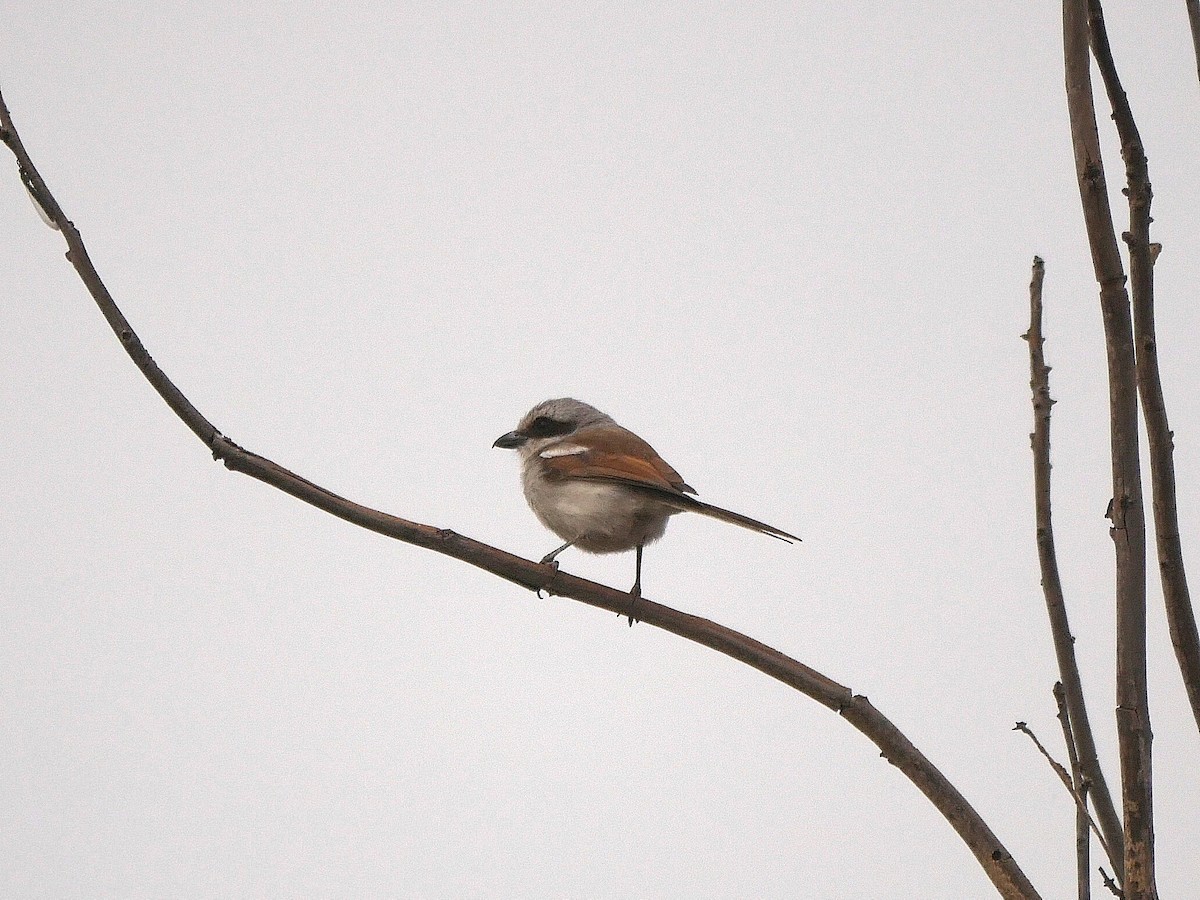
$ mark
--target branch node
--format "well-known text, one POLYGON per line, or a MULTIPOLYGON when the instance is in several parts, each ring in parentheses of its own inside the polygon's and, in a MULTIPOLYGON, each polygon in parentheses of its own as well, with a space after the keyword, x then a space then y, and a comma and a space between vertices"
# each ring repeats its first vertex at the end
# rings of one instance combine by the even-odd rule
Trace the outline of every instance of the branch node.
POLYGON ((231 468, 230 457, 234 452, 245 452, 242 447, 214 429, 213 436, 208 444, 214 460, 223 461, 227 468, 231 468))
POLYGON ((1110 877, 1103 867, 1097 867, 1102 879, 1105 887, 1117 898, 1124 898, 1124 894, 1113 879, 1110 877))

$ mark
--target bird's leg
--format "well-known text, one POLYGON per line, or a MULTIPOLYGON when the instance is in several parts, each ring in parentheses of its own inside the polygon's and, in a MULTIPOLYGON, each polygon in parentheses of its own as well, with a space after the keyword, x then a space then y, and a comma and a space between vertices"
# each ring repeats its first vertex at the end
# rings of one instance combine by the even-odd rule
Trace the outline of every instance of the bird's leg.
POLYGON ((542 558, 540 562, 543 565, 551 565, 557 570, 558 564, 555 559, 560 553, 574 545, 578 539, 577 538, 563 544, 542 558))
POLYGON ((636 546, 636 572, 634 584, 630 591, 631 600, 627 613, 630 628, 637 620, 634 616, 637 604, 641 596, 641 572, 643 548, 644 545, 640 544, 636 546))
MULTIPOLYGON (((555 558, 559 554, 575 544, 578 538, 574 540, 569 541, 560 546, 541 559, 540 564, 551 566, 553 570, 558 571, 559 565, 555 558)), ((539 588, 537 592, 538 599, 541 599, 541 593, 543 589, 539 588)), ((547 596, 551 595, 547 589, 547 596)))

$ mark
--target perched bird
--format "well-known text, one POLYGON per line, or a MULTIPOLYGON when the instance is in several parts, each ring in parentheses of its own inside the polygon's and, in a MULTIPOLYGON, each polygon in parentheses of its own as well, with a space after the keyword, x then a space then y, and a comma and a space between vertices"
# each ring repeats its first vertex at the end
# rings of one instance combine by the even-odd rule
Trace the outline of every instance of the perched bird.
POLYGON ((640 596, 643 546, 663 536, 669 517, 680 512, 696 512, 789 542, 801 539, 773 526, 695 499, 695 490, 644 440, 592 406, 568 397, 540 402, 523 417, 516 430, 500 436, 492 446, 519 450, 524 494, 539 521, 566 542, 547 555, 540 562, 557 565, 555 558, 570 546, 598 554, 636 550, 636 578, 630 593, 635 602, 640 596))

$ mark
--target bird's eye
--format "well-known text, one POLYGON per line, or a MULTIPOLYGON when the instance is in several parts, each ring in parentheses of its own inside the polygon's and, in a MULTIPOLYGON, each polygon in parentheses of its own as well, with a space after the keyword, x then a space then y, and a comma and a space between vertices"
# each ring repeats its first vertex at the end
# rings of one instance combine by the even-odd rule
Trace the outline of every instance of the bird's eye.
POLYGON ((525 431, 526 435, 531 438, 544 438, 564 435, 573 431, 575 426, 570 423, 557 420, 544 416, 538 416, 525 431))

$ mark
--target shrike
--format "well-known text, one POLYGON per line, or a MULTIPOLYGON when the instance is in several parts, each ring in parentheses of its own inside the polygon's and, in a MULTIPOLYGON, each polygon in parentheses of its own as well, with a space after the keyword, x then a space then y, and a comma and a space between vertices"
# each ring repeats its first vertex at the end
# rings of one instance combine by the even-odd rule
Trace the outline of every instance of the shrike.
POLYGON ((648 443, 590 405, 569 397, 544 401, 526 413, 515 430, 501 436, 492 446, 518 450, 521 459, 523 488, 528 503, 540 522, 566 542, 540 560, 544 564, 554 564, 559 553, 571 547, 598 554, 636 550, 636 578, 630 593, 635 602, 639 598, 643 547, 663 536, 669 517, 683 511, 699 513, 792 543, 801 539, 773 526, 703 502, 690 495, 697 493, 648 443))

